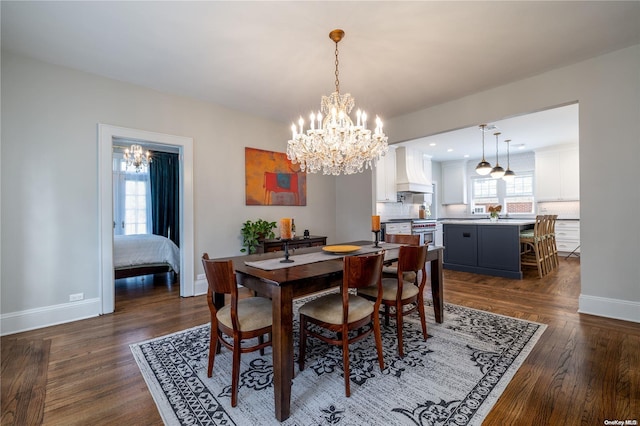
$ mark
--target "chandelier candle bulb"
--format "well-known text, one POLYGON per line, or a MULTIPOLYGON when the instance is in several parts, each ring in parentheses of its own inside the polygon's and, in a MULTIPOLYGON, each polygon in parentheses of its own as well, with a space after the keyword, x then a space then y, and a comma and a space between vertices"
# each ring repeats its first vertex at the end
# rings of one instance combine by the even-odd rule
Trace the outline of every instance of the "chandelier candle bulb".
POLYGON ((280 235, 281 239, 291 239, 292 235, 291 220, 291 218, 282 218, 280 221, 280 235))
POLYGON ((373 215, 372 218, 372 230, 375 231, 379 231, 380 229, 381 223, 380 216, 378 215, 373 215))

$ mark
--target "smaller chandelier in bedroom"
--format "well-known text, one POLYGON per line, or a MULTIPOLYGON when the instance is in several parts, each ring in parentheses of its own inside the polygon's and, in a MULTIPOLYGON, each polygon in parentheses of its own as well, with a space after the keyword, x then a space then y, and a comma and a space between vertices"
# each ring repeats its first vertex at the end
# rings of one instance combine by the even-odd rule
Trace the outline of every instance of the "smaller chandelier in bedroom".
POLYGON ((142 146, 136 144, 132 144, 130 148, 125 149, 124 153, 124 157, 126 161, 127 168, 134 165, 136 172, 140 172, 144 167, 148 167, 149 163, 152 162, 150 153, 149 151, 143 152, 142 146))
POLYGON ((344 36, 344 30, 337 29, 330 32, 329 36, 335 43, 335 91, 329 96, 323 96, 321 100, 321 108, 319 112, 310 114, 310 128, 304 131, 304 121, 301 116, 297 126, 292 124, 292 139, 288 141, 287 156, 293 163, 300 163, 302 171, 313 173, 323 170, 323 174, 344 175, 362 172, 366 168, 372 168, 372 164, 388 151, 387 137, 382 131, 382 122, 378 116, 375 121, 375 130, 367 129, 367 114, 358 110, 356 114, 356 124, 352 121, 349 115, 356 102, 349 93, 341 94, 339 90, 338 51, 338 44, 344 36))

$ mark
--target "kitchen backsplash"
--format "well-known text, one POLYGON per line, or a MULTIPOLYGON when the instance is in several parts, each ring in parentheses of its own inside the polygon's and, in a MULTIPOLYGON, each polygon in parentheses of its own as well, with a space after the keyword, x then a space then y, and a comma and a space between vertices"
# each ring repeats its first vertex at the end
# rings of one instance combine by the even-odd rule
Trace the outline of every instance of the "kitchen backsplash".
POLYGON ((580 219, 580 201, 572 201, 570 202, 541 202, 537 204, 539 214, 557 214, 559 219, 580 219))
MULTIPOLYGON (((380 215, 382 220, 405 218, 417 218, 419 215, 419 210, 420 204, 404 203, 377 203, 376 206, 377 214, 380 215)), ((431 218, 436 218, 432 214, 431 218)), ((433 210, 430 211, 433 213, 433 210)))

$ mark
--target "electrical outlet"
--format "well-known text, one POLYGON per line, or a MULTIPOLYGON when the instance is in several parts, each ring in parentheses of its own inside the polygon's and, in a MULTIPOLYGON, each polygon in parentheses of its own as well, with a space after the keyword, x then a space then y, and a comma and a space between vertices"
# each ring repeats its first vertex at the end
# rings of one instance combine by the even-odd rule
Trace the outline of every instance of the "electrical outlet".
POLYGON ((204 280, 205 278, 205 274, 199 274, 198 276, 197 274, 197 279, 200 280, 204 280))
POLYGON ((84 294, 82 293, 75 293, 77 294, 72 294, 69 296, 69 300, 70 302, 83 300, 84 296, 84 294))

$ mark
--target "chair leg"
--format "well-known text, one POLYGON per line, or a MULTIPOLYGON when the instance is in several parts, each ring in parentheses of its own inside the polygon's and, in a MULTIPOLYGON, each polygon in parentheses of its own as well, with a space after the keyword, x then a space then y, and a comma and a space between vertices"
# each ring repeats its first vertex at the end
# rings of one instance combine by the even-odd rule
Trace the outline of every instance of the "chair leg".
POLYGON ((304 370, 304 365, 306 349, 306 317, 303 315, 299 315, 299 340, 300 338, 299 347, 299 357, 298 361, 299 365, 299 370, 302 371, 304 370))
MULTIPOLYGON (((264 342, 264 335, 260 335, 259 337, 258 335, 258 340, 259 344, 263 344, 264 342)), ((259 350, 261 356, 264 356, 265 352, 264 348, 263 348, 259 350)))
POLYGON ((232 369, 232 387, 231 406, 236 408, 237 404, 237 398, 239 381, 240 359, 241 354, 240 341, 239 337, 234 340, 233 356, 232 369))
POLYGON ((379 363, 380 371, 384 371, 384 364, 381 335, 380 322, 379 316, 377 312, 374 312, 373 316, 373 320, 374 334, 379 363))
POLYGON ((385 305, 384 308, 385 322, 385 326, 389 326, 390 322, 389 321, 389 312, 390 308, 389 305, 385 305))
POLYGON ((218 351, 219 344, 218 339, 217 324, 215 330, 213 323, 212 325, 210 336, 210 342, 209 355, 208 364, 207 377, 212 377, 212 372, 214 364, 215 359, 215 355, 218 351))
POLYGON ((540 245, 539 243, 535 243, 534 250, 535 257, 539 275, 539 278, 542 278, 544 274, 543 273, 543 268, 542 261, 540 253, 540 245))
POLYGON ((419 293, 417 300, 417 305, 421 323, 424 339, 426 341, 428 337, 427 330, 426 317, 424 304, 423 295, 419 293))
POLYGON ((350 377, 349 354, 349 343, 348 332, 343 334, 342 344, 343 354, 343 365, 345 385, 345 393, 346 397, 350 397, 350 377))
POLYGON ((397 330, 398 348, 398 352, 400 357, 404 357, 403 342, 402 330, 403 324, 402 306, 399 300, 396 305, 396 320, 397 330))

